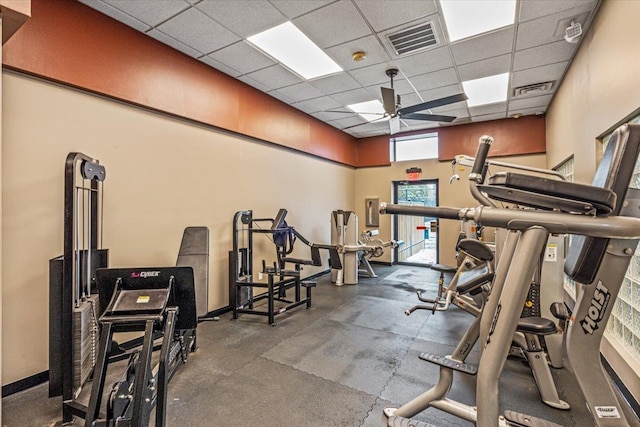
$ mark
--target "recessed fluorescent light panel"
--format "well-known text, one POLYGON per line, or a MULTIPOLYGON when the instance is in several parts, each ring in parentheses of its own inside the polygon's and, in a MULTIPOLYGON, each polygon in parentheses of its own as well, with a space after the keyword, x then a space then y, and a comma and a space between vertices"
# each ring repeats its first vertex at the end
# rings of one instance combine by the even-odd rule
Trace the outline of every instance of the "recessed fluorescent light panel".
POLYGON ((287 22, 247 38, 248 41, 261 50, 307 80, 343 71, 342 68, 296 27, 291 22, 287 22))
POLYGON ((462 84, 464 91, 468 98, 467 102, 469 107, 489 104, 501 102, 505 102, 507 98, 507 93, 509 78, 509 73, 496 75, 468 81, 463 81, 462 84))
POLYGON ((515 14, 516 0, 440 0, 440 2, 449 36, 451 42, 513 24, 515 19, 515 14))
POLYGON ((370 122, 376 120, 382 121, 387 120, 390 118, 384 116, 385 113, 383 105, 379 100, 373 100, 360 103, 349 105, 347 107, 366 120, 370 122))

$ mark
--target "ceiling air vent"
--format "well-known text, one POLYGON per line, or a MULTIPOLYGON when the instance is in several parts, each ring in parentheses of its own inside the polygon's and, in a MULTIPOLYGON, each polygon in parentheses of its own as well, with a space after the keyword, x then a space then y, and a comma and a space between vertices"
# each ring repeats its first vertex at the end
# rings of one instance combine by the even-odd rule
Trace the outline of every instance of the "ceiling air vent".
POLYGON ((391 44, 397 55, 403 55, 415 52, 436 45, 438 42, 431 22, 427 22, 414 27, 408 28, 392 34, 388 34, 387 36, 391 43, 391 44))
POLYGON ((548 81, 548 82, 532 84, 518 87, 514 89, 514 97, 521 97, 538 95, 542 95, 550 93, 556 81, 548 81))

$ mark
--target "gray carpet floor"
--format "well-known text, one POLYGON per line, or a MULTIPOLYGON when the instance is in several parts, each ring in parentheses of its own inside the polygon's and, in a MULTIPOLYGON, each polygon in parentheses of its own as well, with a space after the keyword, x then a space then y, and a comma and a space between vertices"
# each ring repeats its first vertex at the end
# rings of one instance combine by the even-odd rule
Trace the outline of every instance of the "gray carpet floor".
MULTIPOLYGON (((169 384, 167 418, 168 426, 362 426, 383 426, 382 412, 385 407, 397 407, 434 385, 438 377, 438 368, 417 358, 422 353, 449 354, 472 319, 469 315, 455 308, 443 313, 418 311, 407 317, 403 311, 418 302, 414 291, 420 290, 427 295, 435 293, 438 274, 430 270, 411 267, 391 267, 375 265, 379 278, 360 279, 359 285, 336 287, 330 284, 327 274, 320 278, 314 291, 312 308, 299 307, 276 317, 277 326, 269 327, 265 317, 243 314, 235 321, 226 313, 218 321, 202 322, 198 328, 198 348, 169 384)), ((500 383, 502 407, 544 418, 564 426, 593 426, 578 388, 567 369, 553 371, 561 397, 571 404, 572 411, 553 410, 541 402, 528 366, 519 359, 509 359, 500 383)), ((4 398, 2 404, 2 426, 52 426, 61 419, 61 398, 47 398, 47 383, 4 398)), ((457 373, 449 397, 471 406, 475 400, 475 378, 457 373)), ((413 418, 438 426, 469 426, 473 424, 431 408, 413 418)), ((478 353, 475 349, 468 361, 478 363, 478 353)))

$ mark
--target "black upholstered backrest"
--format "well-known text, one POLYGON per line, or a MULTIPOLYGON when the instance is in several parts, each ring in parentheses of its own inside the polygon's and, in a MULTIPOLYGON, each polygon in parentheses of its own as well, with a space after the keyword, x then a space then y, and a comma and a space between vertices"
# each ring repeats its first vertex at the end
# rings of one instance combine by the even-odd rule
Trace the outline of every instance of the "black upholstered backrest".
MULTIPOLYGON (((620 211, 631 180, 640 149, 640 125, 623 125, 614 132, 610 139, 596 172, 592 185, 609 189, 615 192, 617 197, 615 206, 610 215, 617 215, 620 211)), ((571 278, 583 284, 592 284, 608 245, 609 239, 583 236, 573 236, 571 244, 569 248, 564 267, 565 273, 571 278)))

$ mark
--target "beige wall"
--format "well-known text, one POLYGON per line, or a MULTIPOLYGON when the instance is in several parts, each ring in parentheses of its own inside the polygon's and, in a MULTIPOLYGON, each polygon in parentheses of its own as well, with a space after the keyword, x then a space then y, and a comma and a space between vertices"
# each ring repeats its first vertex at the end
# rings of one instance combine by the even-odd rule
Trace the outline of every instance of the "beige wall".
POLYGON ((640 107, 640 50, 637 45, 640 38, 640 27, 637 23, 640 18, 640 2, 632 0, 605 0, 564 79, 547 113, 546 127, 548 166, 553 167, 571 155, 575 155, 575 177, 578 182, 591 183, 596 165, 595 138, 610 128, 640 107))
MULTIPOLYGON (((3 385, 48 370, 48 260, 62 253, 63 174, 65 157, 69 151, 79 151, 99 159, 106 168, 104 246, 110 249, 110 266, 157 266, 175 264, 184 226, 205 224, 211 231, 211 248, 209 310, 227 306, 227 253, 231 248, 232 216, 237 210, 250 209, 259 217, 273 217, 281 206, 289 210, 287 220, 311 241, 330 242, 330 212, 335 209, 353 209, 355 171, 351 168, 176 120, 101 98, 19 75, 4 73, 2 172, 2 218, 3 244, 2 301, 3 385)), ((317 268, 304 271, 309 274, 322 270, 317 268)))
MULTIPOLYGON (((453 207, 474 207, 479 204, 470 194, 467 178, 471 168, 465 168, 465 172, 457 171, 461 178, 449 185, 449 179, 452 174, 451 163, 433 160, 398 162, 386 167, 364 168, 356 170, 356 185, 355 198, 356 214, 358 215, 361 229, 365 229, 365 198, 378 197, 381 202, 392 202, 392 181, 407 180, 406 169, 415 166, 422 168, 421 179, 437 179, 439 183, 439 205, 453 207)), ((439 245, 439 263, 455 264, 455 246, 460 228, 460 222, 444 220, 440 222, 439 245)), ((545 167, 546 156, 542 154, 537 155, 517 156, 498 159, 504 162, 541 168, 545 167)), ((380 238, 387 240, 392 238, 392 215, 380 215, 380 238)), ((386 250, 384 255, 376 260, 384 262, 391 262, 391 250, 386 250)), ((492 173, 504 169, 496 167, 491 169, 492 173)), ((474 156, 474 152, 469 153, 458 153, 474 156)))

